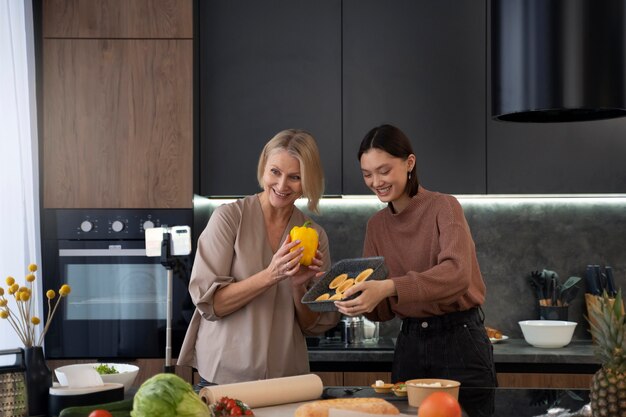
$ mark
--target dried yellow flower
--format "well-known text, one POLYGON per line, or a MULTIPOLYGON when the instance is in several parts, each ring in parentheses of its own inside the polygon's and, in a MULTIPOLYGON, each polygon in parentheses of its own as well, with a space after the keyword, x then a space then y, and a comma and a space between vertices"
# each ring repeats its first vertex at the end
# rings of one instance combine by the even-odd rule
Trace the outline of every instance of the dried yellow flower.
MULTIPOLYGON (((37 303, 32 302, 34 294, 33 289, 33 282, 37 280, 35 273, 38 268, 36 264, 29 264, 25 279, 25 284, 22 286, 11 276, 6 277, 5 281, 7 285, 6 292, 4 288, 0 287, 0 318, 6 319, 23 343, 25 347, 41 346, 45 335, 58 307, 62 297, 57 297, 57 293, 53 290, 49 290, 45 293, 48 300, 47 316, 45 317, 46 325, 42 330, 35 327, 39 325, 45 320, 34 314, 37 312, 37 303), (13 296, 15 304, 12 308, 10 305, 10 298, 5 296, 5 292, 13 296)), ((59 290, 59 294, 66 296, 70 294, 71 290, 70 285, 63 285, 59 290)))
POLYGON ((63 284, 59 290, 59 293, 62 297, 65 296, 69 295, 71 291, 71 287, 67 284, 63 284))

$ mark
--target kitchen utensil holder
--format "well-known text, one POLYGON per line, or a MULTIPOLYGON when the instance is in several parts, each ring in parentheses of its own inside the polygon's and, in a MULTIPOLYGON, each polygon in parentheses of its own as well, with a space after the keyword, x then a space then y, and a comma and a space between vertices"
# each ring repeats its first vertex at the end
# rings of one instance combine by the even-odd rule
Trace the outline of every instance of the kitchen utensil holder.
POLYGON ((539 305, 539 315, 541 320, 555 320, 568 321, 568 306, 543 306, 539 305))
POLYGON ((14 365, 0 366, 0 415, 4 417, 24 417, 28 415, 28 407, 26 383, 24 355, 23 349, 14 349, 12 350, 1 350, 0 355, 15 355, 16 359, 14 365))

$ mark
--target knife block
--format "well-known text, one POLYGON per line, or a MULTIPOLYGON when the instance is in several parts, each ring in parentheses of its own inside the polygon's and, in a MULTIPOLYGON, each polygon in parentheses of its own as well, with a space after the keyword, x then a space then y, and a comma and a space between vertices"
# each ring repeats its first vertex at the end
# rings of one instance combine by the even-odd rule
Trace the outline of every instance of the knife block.
MULTIPOLYGON (((601 301, 601 297, 593 294, 585 293, 585 299, 587 311, 587 318, 590 324, 595 324, 595 320, 591 313, 592 309, 598 308, 601 301)), ((608 300, 611 307, 612 307, 615 301, 615 297, 608 300)), ((623 300, 619 300, 621 301, 621 306, 622 314, 624 314, 624 305, 623 300)), ((596 342, 592 334, 592 341, 595 345, 596 342)))

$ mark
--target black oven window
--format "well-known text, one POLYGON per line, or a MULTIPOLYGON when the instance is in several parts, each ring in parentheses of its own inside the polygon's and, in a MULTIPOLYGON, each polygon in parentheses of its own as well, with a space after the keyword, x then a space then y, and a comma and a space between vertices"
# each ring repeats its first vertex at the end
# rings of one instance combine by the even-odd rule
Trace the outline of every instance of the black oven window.
POLYGON ((167 282, 166 270, 159 264, 116 264, 84 263, 76 264, 70 263, 65 265, 65 274, 72 289, 72 295, 67 299, 66 320, 133 320, 166 319, 166 304, 167 282))

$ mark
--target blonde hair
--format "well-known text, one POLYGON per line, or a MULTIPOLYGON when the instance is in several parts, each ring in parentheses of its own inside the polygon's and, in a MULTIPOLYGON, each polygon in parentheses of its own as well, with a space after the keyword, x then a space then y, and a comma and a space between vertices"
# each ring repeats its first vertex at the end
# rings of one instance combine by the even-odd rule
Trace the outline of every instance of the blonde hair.
POLYGON ((263 176, 269 155, 278 150, 285 150, 299 161, 301 174, 301 180, 303 195, 308 201, 307 208, 314 213, 319 213, 318 204, 324 190, 324 175, 318 148, 312 135, 304 130, 296 129, 287 129, 278 133, 266 143, 260 155, 258 164, 257 175, 257 179, 261 188, 264 188, 263 180, 263 176))

